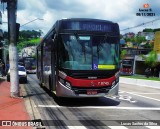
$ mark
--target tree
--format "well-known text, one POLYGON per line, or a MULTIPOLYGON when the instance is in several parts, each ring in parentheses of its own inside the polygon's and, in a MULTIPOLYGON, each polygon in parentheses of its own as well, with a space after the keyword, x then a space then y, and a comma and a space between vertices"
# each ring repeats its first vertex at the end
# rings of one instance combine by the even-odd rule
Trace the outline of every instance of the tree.
POLYGON ((158 29, 154 29, 154 32, 160 31, 160 28, 156 28, 158 29))
POLYGON ((153 44, 151 44, 148 42, 142 47, 146 48, 153 49, 153 44))
POLYGON ((137 44, 138 47, 140 44, 141 43, 144 41, 146 41, 145 37, 143 36, 138 36, 138 34, 135 38, 135 41, 137 44))
POLYGON ((151 51, 146 58, 146 56, 144 57, 143 55, 144 61, 145 59, 145 64, 149 65, 148 66, 153 68, 157 66, 158 64, 158 56, 156 52, 157 51, 151 51))
POLYGON ((154 30, 150 28, 146 28, 142 31, 145 32, 153 32, 154 30))
POLYGON ((122 50, 120 56, 121 60, 123 60, 125 58, 127 51, 128 50, 122 50))
POLYGON ((146 40, 144 36, 136 36, 135 38, 135 42, 139 44, 143 42, 143 41, 147 41, 146 40))
POLYGON ((23 40, 21 39, 25 40, 32 39, 32 38, 36 38, 40 37, 43 32, 41 30, 37 31, 33 30, 32 31, 30 30, 23 30, 19 32, 20 40, 23 40))

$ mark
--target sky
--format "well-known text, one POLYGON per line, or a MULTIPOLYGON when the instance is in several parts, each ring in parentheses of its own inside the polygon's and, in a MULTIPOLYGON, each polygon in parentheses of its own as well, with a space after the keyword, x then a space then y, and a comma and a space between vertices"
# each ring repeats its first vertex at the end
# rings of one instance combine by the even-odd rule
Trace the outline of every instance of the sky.
MULTIPOLYGON (((146 28, 160 28, 160 6, 160 0, 18 0, 17 15, 17 22, 24 26, 21 27, 20 30, 42 30, 44 36, 57 20, 64 18, 87 18, 102 19, 107 20, 118 23, 122 34, 130 32, 138 33, 136 32, 141 31, 146 28), (122 31, 122 30, 144 23, 151 21, 157 19, 159 19, 159 20, 156 21, 133 29, 128 29, 124 31, 122 31), (135 14, 140 13, 140 14, 144 13, 148 15, 147 13, 151 13, 156 16, 138 16, 135 14), (145 9, 151 9, 150 11, 146 12, 139 11, 140 8, 140 10, 145 9), (42 19, 44 20, 36 20, 32 22, 29 21, 31 21, 38 18, 42 19), (147 7, 149 8, 144 8, 144 4, 150 5, 147 7)), ((4 12, 3 10, 3 6, 1 6, 2 16, 2 21, 5 22, 7 21, 7 11, 4 7, 4 12)), ((2 28, 3 30, 7 30, 7 24, 3 22, 2 28)))

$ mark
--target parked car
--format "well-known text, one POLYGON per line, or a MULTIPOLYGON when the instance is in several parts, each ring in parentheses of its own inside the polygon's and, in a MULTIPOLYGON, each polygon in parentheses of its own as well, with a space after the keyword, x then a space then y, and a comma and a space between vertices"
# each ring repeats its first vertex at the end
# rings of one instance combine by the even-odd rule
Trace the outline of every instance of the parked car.
MULTIPOLYGON (((26 70, 24 66, 18 65, 18 72, 19 78, 19 82, 27 83, 27 74, 26 70)), ((10 81, 10 70, 9 68, 7 75, 7 81, 10 81)))

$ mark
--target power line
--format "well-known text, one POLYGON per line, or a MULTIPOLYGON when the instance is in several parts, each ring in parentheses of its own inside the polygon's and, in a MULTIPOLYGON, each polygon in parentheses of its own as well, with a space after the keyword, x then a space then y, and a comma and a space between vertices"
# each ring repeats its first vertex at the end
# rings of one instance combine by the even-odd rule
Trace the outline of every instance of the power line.
POLYGON ((158 19, 154 19, 154 20, 143 23, 139 24, 135 26, 131 27, 121 30, 119 31, 123 31, 135 28, 142 26, 147 24, 152 23, 156 21, 160 20, 160 18, 156 18, 158 19))

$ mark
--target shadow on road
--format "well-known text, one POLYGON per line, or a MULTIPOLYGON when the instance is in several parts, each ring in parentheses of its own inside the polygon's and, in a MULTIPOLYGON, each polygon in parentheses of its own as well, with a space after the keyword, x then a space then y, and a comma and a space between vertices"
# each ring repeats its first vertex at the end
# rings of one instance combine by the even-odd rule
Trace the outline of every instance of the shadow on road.
POLYGON ((78 107, 83 106, 116 106, 120 104, 120 101, 109 98, 103 97, 95 98, 97 97, 93 98, 66 98, 58 97, 53 93, 49 91, 49 90, 44 87, 42 87, 48 94, 51 98, 52 97, 55 102, 60 106, 78 107))
POLYGON ((55 99, 56 103, 61 106, 74 106, 72 107, 79 106, 77 107, 82 106, 116 106, 120 104, 120 102, 109 98, 103 97, 99 97, 101 98, 59 98, 55 99))

